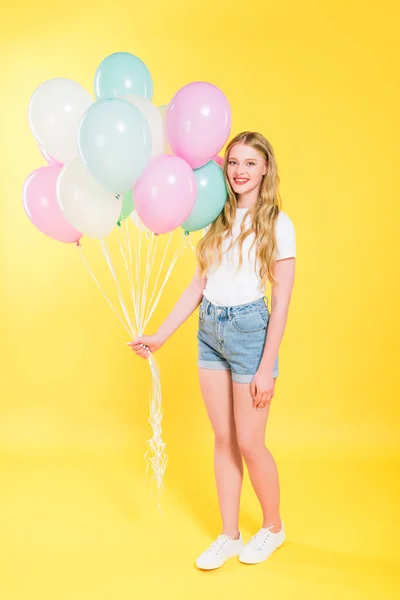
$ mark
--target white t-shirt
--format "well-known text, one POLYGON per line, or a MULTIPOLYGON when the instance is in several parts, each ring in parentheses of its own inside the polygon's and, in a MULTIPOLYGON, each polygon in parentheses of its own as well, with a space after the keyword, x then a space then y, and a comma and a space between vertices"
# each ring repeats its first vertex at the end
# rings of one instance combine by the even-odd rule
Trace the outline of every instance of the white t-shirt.
MULTIPOLYGON (((255 234, 251 233, 245 240, 243 244, 243 263, 240 269, 237 268, 239 261, 239 244, 237 244, 226 253, 222 255, 222 261, 220 265, 216 262, 211 265, 207 274, 207 283, 203 293, 207 300, 217 305, 231 306, 250 303, 265 296, 265 286, 260 288, 261 280, 258 274, 258 263, 255 269, 256 249, 254 245, 251 251, 249 261, 249 250, 255 234)), ((277 251, 276 260, 296 256, 296 241, 295 230, 292 222, 286 213, 280 211, 276 223, 277 251)), ((240 232, 240 225, 247 212, 248 208, 238 208, 232 231, 232 236, 235 240, 240 232)), ((228 249, 231 239, 222 240, 222 251, 228 249)), ((247 214, 246 227, 250 224, 251 217, 247 214)), ((204 228, 203 237, 209 227, 204 228)))

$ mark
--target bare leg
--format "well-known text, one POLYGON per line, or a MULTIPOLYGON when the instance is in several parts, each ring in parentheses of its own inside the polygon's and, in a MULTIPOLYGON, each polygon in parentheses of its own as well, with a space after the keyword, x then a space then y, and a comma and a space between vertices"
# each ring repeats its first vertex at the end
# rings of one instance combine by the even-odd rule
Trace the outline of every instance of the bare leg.
POLYGON ((238 538, 238 527, 240 498, 243 476, 243 462, 237 441, 233 407, 232 383, 230 370, 215 370, 199 368, 199 376, 201 391, 209 418, 215 435, 214 456, 214 467, 219 505, 223 524, 222 533, 238 538))
POLYGON ((282 524, 279 511, 280 497, 279 479, 277 467, 273 457, 265 445, 265 430, 271 403, 273 401, 268 402, 264 408, 258 411, 253 407, 250 389, 250 384, 245 384, 233 382, 234 411, 238 441, 241 453, 246 463, 252 485, 260 502, 263 514, 263 522, 262 527, 268 527, 273 526, 272 531, 276 532, 280 531, 282 524))

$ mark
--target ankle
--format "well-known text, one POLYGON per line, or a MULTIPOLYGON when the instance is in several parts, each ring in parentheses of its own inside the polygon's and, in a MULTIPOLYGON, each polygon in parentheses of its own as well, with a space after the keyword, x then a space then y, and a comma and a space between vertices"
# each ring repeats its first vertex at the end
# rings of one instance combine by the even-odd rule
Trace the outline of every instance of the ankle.
POLYGON ((281 520, 275 521, 274 522, 265 520, 262 526, 265 529, 270 528, 270 532, 277 533, 281 531, 283 525, 281 520))
POLYGON ((226 530, 224 529, 222 533, 222 534, 226 535, 231 538, 235 540, 239 539, 240 535, 240 534, 239 530, 233 531, 235 530, 226 530))

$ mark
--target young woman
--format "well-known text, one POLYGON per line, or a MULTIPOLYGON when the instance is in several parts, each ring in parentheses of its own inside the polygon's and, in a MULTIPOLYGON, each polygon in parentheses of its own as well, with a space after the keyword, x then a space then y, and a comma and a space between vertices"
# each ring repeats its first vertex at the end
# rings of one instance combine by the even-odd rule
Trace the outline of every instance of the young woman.
POLYGON ((265 446, 265 428, 278 374, 278 350, 285 330, 295 273, 296 240, 294 227, 288 215, 280 210, 279 179, 274 153, 270 143, 260 133, 244 132, 232 139, 226 149, 224 167, 228 196, 222 213, 206 229, 197 246, 197 268, 193 279, 155 335, 140 337, 129 344, 142 359, 160 348, 171 335, 192 313, 199 305, 198 360, 200 387, 215 436, 214 463, 217 491, 223 527, 216 539, 197 559, 196 565, 204 570, 221 567, 227 559, 238 555, 241 562, 255 564, 263 561, 284 542, 285 534, 279 510, 280 496, 278 472, 273 456, 265 446), (263 516, 263 525, 245 546, 238 528, 239 508, 243 474, 243 458, 247 466, 251 482, 261 505, 263 516), (270 313, 265 292, 268 279, 272 286, 270 313))

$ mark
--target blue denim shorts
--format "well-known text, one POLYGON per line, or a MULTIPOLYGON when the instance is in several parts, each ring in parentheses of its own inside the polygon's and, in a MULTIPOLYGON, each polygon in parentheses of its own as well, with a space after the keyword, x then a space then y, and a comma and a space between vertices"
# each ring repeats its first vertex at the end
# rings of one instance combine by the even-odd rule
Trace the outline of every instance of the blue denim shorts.
MULTIPOLYGON (((232 306, 222 306, 211 303, 203 296, 199 309, 198 348, 198 366, 207 369, 220 369, 231 370, 233 381, 241 383, 250 383, 258 369, 263 353, 270 313, 263 297, 251 303, 232 306)), ((279 375, 277 355, 273 369, 273 378, 279 375)))

